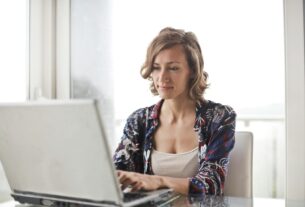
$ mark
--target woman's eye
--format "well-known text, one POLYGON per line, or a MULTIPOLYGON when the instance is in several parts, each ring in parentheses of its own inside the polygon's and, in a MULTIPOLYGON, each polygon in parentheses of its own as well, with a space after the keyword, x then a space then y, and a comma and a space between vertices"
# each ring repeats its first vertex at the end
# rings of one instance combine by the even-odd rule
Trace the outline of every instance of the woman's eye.
POLYGON ((169 69, 173 71, 179 70, 178 69, 178 67, 170 67, 169 69))
POLYGON ((152 70, 160 70, 160 68, 158 67, 152 67, 152 70))

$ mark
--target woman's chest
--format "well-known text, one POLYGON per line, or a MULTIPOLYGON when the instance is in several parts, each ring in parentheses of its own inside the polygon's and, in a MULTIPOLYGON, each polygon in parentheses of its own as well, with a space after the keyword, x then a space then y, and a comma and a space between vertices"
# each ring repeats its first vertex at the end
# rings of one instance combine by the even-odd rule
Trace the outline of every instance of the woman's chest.
POLYGON ((180 153, 187 152, 193 149, 198 146, 198 137, 199 139, 197 132, 195 132, 193 128, 193 124, 189 124, 185 123, 186 124, 174 125, 162 125, 158 127, 153 135, 153 145, 156 150, 169 153, 180 153))

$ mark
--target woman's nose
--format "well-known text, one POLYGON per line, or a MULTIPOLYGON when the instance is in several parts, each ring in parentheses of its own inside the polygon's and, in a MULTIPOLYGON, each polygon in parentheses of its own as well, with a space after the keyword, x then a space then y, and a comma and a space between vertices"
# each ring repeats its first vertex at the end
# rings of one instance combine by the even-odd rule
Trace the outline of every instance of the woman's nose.
POLYGON ((159 74, 159 81, 162 82, 168 82, 169 78, 168 79, 168 75, 166 71, 167 70, 161 70, 159 74))

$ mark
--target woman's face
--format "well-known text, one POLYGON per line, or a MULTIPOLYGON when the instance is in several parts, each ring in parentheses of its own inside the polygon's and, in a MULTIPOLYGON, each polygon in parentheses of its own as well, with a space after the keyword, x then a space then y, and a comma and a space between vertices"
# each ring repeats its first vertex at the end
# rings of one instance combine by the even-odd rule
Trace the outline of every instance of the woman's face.
POLYGON ((191 75, 191 71, 188 65, 184 51, 182 45, 178 45, 171 48, 163 50, 157 55, 153 64, 153 69, 151 74, 152 80, 153 78, 154 85, 159 94, 161 98, 166 99, 181 99, 188 98, 189 80, 191 75))

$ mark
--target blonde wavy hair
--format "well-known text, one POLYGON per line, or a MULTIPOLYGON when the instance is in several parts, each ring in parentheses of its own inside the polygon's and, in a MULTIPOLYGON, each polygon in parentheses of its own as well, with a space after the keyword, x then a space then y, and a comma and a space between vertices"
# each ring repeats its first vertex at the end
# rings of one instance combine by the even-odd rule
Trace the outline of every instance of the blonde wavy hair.
POLYGON ((208 75, 204 70, 204 64, 202 52, 199 44, 197 38, 194 33, 190 32, 185 32, 184 30, 171 28, 172 27, 167 27, 162 29, 159 33, 153 40, 150 44, 147 50, 146 59, 142 67, 140 72, 142 77, 151 81, 150 89, 153 95, 158 95, 158 93, 151 78, 151 74, 153 70, 153 64, 157 55, 163 50, 171 48, 177 45, 181 45, 183 48, 185 53, 189 68, 191 69, 191 77, 189 83, 189 97, 195 101, 203 99, 203 95, 205 91, 208 87, 207 81, 208 75))

